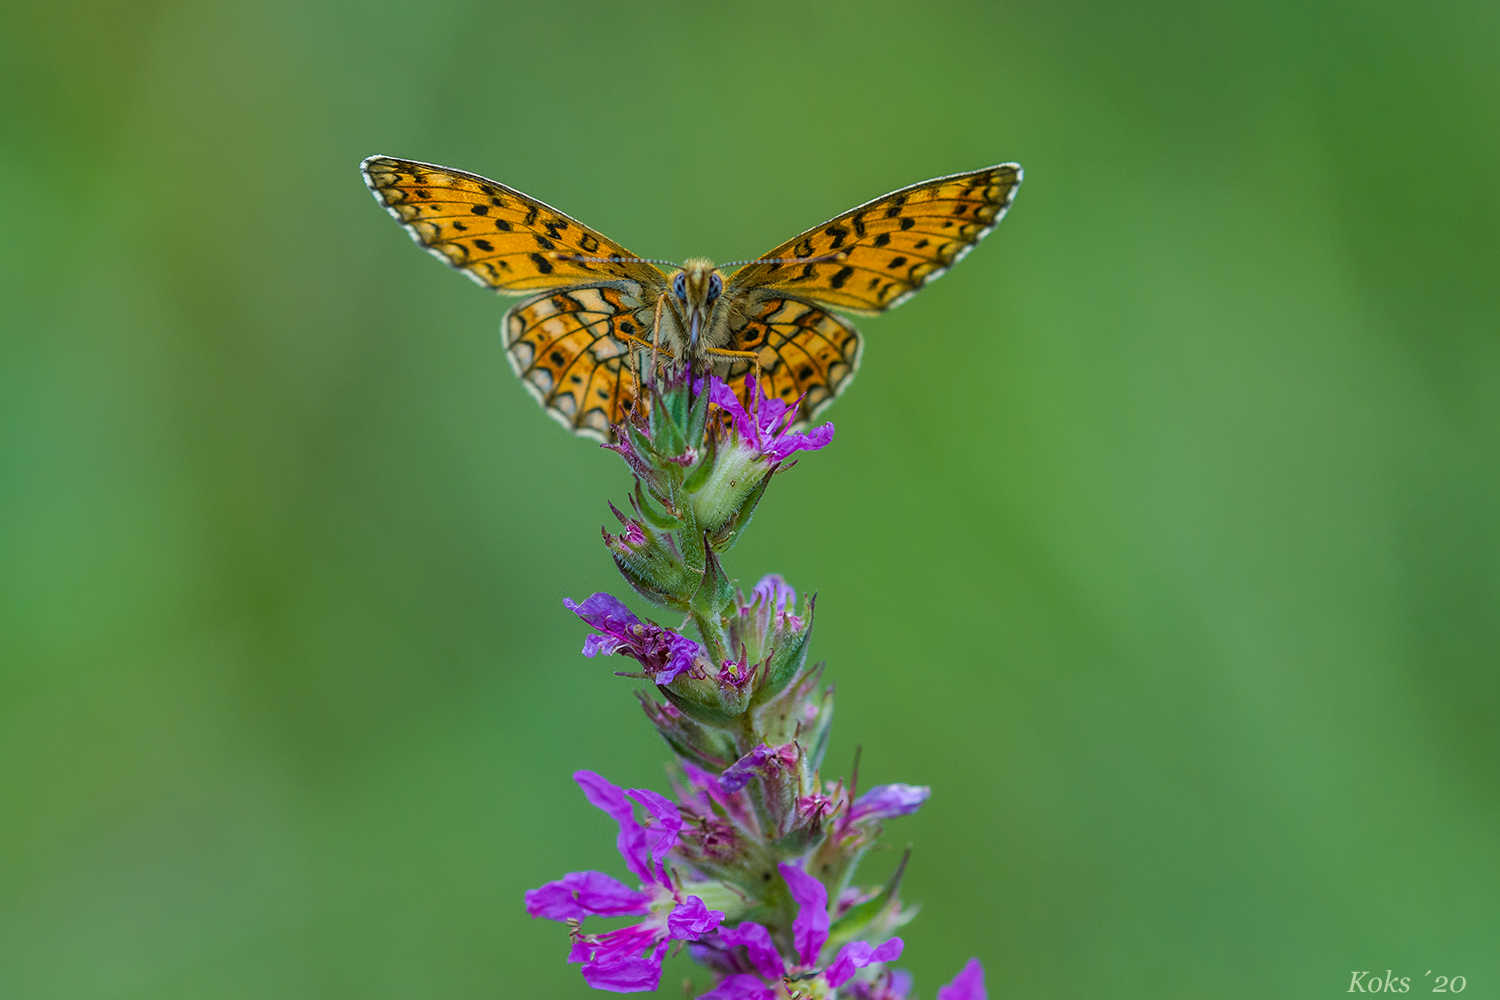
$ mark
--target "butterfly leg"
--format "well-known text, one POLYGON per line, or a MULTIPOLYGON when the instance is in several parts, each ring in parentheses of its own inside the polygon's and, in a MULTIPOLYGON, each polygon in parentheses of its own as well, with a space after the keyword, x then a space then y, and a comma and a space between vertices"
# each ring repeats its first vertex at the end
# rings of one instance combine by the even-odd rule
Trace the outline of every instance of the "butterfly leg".
POLYGON ((759 386, 761 377, 761 369, 758 352, 727 350, 715 348, 706 348, 706 353, 720 357, 746 359, 751 362, 755 383, 759 386))
POLYGON ((655 305, 653 325, 652 344, 652 368, 654 377, 659 374, 658 365, 658 356, 660 341, 660 333, 663 308, 666 300, 666 292, 659 295, 655 305))

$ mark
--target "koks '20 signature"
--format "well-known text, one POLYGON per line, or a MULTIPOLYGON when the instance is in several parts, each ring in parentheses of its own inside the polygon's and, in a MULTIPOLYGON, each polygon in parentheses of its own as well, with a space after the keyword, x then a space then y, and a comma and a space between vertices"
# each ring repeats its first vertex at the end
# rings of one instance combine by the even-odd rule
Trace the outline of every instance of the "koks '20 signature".
MULTIPOLYGON (((1351 983, 1348 992, 1375 993, 1383 992, 1398 993, 1405 993, 1410 990, 1411 977, 1397 977, 1392 970, 1387 969, 1383 978, 1369 970, 1361 971, 1351 971, 1351 983)), ((1451 992, 1456 993, 1463 992, 1467 984, 1466 977, 1460 975, 1456 976, 1438 975, 1435 980, 1431 992, 1440 993, 1451 992)), ((1433 974, 1431 969, 1424 974, 1424 978, 1433 974)))

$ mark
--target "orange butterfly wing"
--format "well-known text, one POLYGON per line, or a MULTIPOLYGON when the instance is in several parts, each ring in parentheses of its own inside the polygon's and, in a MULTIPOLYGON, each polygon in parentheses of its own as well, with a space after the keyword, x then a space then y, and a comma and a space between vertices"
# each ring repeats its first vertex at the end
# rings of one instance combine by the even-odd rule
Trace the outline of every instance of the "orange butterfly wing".
POLYGON ((941 275, 995 227, 1010 206, 1023 177, 1019 164, 1010 163, 918 183, 863 204, 785 243, 733 274, 730 285, 736 290, 762 288, 785 292, 824 305, 859 314, 876 314, 900 304, 928 282, 941 275), (826 258, 837 254, 837 259, 798 261, 808 258, 826 258))
MULTIPOLYGON (((747 320, 733 332, 730 349, 755 352, 761 369, 760 385, 764 395, 790 402, 803 398, 796 422, 803 425, 816 417, 852 380, 858 366, 862 347, 861 337, 853 325, 815 305, 792 297, 769 295, 759 298, 747 320)), ((744 377, 751 367, 747 360, 730 365, 727 380, 748 406, 744 377)))
POLYGON ((651 309, 642 310, 631 294, 618 288, 594 286, 568 289, 539 295, 519 303, 507 313, 502 325, 511 367, 548 414, 576 434, 607 443, 611 438, 611 425, 623 422, 636 400, 638 389, 624 336, 649 332, 651 309))
POLYGON ((398 220, 418 244, 485 287, 507 294, 612 281, 634 281, 654 297, 665 283, 661 272, 647 263, 571 260, 567 256, 632 258, 636 255, 562 212, 496 181, 447 167, 384 156, 372 156, 361 163, 362 174, 376 199, 398 220))

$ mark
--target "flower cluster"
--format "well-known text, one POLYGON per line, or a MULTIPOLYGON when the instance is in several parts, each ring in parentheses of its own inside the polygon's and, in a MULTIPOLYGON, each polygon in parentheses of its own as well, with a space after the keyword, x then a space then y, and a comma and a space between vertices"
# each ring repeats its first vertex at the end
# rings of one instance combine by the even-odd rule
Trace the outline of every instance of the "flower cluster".
MULTIPOLYGON (((623 675, 650 682, 637 698, 672 752, 672 799, 649 789, 621 789, 590 770, 573 775, 589 801, 618 823, 618 850, 636 888, 598 871, 574 872, 525 894, 527 913, 568 924, 572 945, 568 955, 590 986, 611 992, 656 990, 666 955, 677 947, 714 974, 717 983, 699 1000, 905 1000, 912 978, 893 966, 905 947, 895 932, 914 915, 898 897, 907 857, 883 885, 859 885, 854 876, 862 856, 878 841, 884 822, 917 811, 931 792, 927 787, 889 783, 860 792, 856 765, 847 782, 821 776, 833 711, 833 689, 823 683, 823 665, 807 663, 815 606, 778 575, 766 575, 747 594, 726 575, 718 558, 738 540, 773 479, 794 453, 823 449, 834 437, 831 424, 805 430, 796 423, 801 404, 766 398, 750 377, 741 392, 716 378, 653 384, 608 447, 620 455, 636 477, 628 515, 610 506, 622 529, 603 538, 623 577, 639 596, 682 619, 670 626, 642 619, 607 592, 564 604, 594 630, 584 641, 584 656, 624 655, 639 666, 623 675), (611 931, 587 932, 584 923, 590 918, 641 918, 611 931)), ((983 970, 975 959, 937 993, 938 1000, 985 1000, 983 970)))

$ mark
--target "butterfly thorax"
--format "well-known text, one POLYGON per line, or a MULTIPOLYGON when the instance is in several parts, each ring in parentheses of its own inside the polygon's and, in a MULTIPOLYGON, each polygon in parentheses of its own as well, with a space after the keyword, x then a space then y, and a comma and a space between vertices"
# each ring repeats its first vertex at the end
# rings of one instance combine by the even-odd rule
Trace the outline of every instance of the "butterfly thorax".
POLYGON ((707 359, 709 350, 721 347, 729 338, 728 319, 731 305, 723 295, 725 284, 723 275, 709 259, 693 258, 685 261, 683 267, 668 277, 661 337, 673 354, 681 360, 703 361, 707 359))

